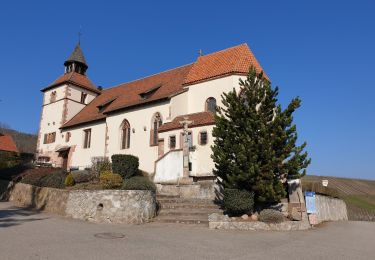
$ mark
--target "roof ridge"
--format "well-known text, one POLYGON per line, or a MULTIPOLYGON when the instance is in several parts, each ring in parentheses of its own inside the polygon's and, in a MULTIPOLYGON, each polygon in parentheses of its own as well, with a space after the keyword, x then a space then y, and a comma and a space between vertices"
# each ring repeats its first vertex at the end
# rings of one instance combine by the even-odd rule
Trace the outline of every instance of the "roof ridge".
POLYGON ((208 54, 204 54, 204 55, 199 57, 199 58, 204 57, 211 56, 211 55, 219 53, 230 50, 231 49, 237 48, 241 46, 245 46, 249 48, 247 44, 248 43, 243 43, 230 47, 228 47, 228 48, 213 52, 212 52, 208 54))
POLYGON ((126 82, 121 83, 111 87, 104 89, 103 88, 103 92, 119 87, 123 86, 125 84, 129 84, 137 81, 142 80, 165 73, 175 70, 185 67, 190 66, 188 65, 192 65, 196 62, 192 62, 192 63, 187 64, 176 67, 171 69, 167 69, 167 70, 152 74, 151 75, 140 78, 126 82))
MULTIPOLYGON (((169 69, 159 72, 146 76, 140 78, 125 82, 120 83, 111 87, 110 87, 103 89, 103 92, 109 90, 119 87, 120 87, 125 84, 127 84, 141 80, 148 78, 164 73, 175 70, 181 68, 191 65, 195 64, 197 61, 196 59, 196 61, 183 65, 173 68, 169 69)), ((198 57, 198 59, 200 58, 209 56, 215 54, 230 50, 231 49, 237 48, 241 46, 246 46, 249 50, 247 43, 243 43, 217 51, 211 53, 198 57)))

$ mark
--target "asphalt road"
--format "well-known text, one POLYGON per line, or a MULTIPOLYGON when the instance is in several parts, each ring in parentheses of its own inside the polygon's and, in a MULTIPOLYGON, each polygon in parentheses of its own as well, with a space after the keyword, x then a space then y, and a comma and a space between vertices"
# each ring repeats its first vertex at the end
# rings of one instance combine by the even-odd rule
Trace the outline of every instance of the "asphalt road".
POLYGON ((44 213, 40 213, 13 207, 7 202, 0 202, 0 259, 65 259, 209 259, 322 259, 375 259, 375 223, 363 222, 344 222, 328 223, 309 231, 281 232, 260 232, 209 230, 203 227, 165 224, 125 225, 96 224, 64 218, 44 213))

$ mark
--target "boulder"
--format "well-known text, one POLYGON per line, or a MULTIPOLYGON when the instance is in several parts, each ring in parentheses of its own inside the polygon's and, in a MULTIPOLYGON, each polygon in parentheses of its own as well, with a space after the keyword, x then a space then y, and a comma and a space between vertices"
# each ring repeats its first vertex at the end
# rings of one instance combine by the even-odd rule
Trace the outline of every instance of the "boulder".
POLYGON ((250 217, 246 214, 244 214, 240 217, 244 220, 246 220, 250 217))
POLYGON ((301 221, 302 220, 302 216, 301 211, 300 213, 296 207, 293 207, 291 211, 289 217, 290 215, 290 219, 297 221, 301 221))
POLYGON ((259 214, 255 213, 251 215, 251 220, 254 221, 258 221, 258 215, 259 214))

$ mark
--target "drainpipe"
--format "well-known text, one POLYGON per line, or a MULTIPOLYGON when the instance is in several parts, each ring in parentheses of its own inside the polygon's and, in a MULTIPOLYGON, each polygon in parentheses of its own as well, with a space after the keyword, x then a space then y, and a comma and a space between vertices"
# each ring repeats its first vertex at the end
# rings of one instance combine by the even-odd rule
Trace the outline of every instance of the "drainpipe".
POLYGON ((106 157, 107 153, 107 148, 108 142, 107 144, 108 138, 108 125, 106 120, 105 122, 106 127, 105 132, 105 140, 104 153, 104 157, 106 157))

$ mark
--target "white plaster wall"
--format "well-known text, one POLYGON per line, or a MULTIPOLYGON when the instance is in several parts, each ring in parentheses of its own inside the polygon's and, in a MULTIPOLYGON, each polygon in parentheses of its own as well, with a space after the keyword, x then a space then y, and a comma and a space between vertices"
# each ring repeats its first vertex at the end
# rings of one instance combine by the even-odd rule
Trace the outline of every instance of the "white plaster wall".
POLYGON ((61 136, 59 128, 61 124, 64 100, 59 101, 45 105, 43 108, 42 117, 40 127, 39 150, 46 151, 54 151, 57 144, 61 143, 61 136), (44 134, 53 133, 51 132, 56 132, 56 138, 54 143, 47 144, 43 144, 44 138, 44 134))
MULTIPOLYGON (((222 106, 221 97, 222 93, 232 91, 234 87, 237 91, 240 89, 239 82, 239 78, 242 76, 229 76, 227 77, 221 78, 209 81, 204 82, 189 86, 188 97, 188 113, 195 113, 205 111, 205 104, 208 97, 214 97, 218 106, 222 106)), ((241 77, 244 79, 246 77, 241 77)))
POLYGON ((193 143, 196 147, 195 151, 190 153, 190 159, 192 162, 192 169, 191 176, 208 176, 212 175, 212 171, 214 167, 214 163, 211 157, 212 152, 211 145, 213 145, 213 141, 212 132, 213 126, 212 125, 208 126, 204 126, 200 127, 192 128, 193 136, 193 143), (203 131, 207 131, 208 141, 206 145, 201 145, 198 143, 199 133, 203 131))
POLYGON ((175 150, 177 151, 172 151, 165 155, 163 158, 156 162, 154 181, 154 182, 159 183, 174 181, 175 181, 179 180, 177 179, 183 176, 183 151, 181 150, 175 150))
POLYGON ((44 92, 43 103, 43 105, 49 104, 50 102, 51 93, 55 91, 56 93, 56 101, 64 98, 65 96, 66 84, 59 86, 48 90, 44 92))
POLYGON ((173 119, 177 116, 187 114, 188 112, 188 92, 185 92, 171 98, 171 119, 173 119))
POLYGON ((82 110, 86 105, 72 101, 68 99, 67 102, 67 113, 66 122, 73 118, 76 114, 82 110))
POLYGON ((86 100, 86 104, 88 104, 98 95, 95 93, 82 88, 78 87, 75 86, 70 84, 69 86, 70 94, 69 98, 78 102, 82 101, 81 100, 81 93, 83 92, 87 94, 86 100))
POLYGON ((70 166, 83 168, 91 166, 91 161, 92 157, 101 156, 105 156, 105 134, 106 126, 104 121, 98 121, 90 124, 79 127, 66 129, 63 132, 64 138, 66 133, 70 131, 71 135, 69 142, 65 142, 65 141, 65 137, 61 146, 71 146, 74 151, 72 154, 71 159, 70 166), (84 129, 91 129, 91 144, 90 148, 83 148, 84 140, 84 129))
MULTIPOLYGON (((192 133, 192 144, 196 147, 195 151, 190 151, 190 157, 189 159, 192 163, 192 170, 190 173, 191 176, 208 176, 212 175, 212 171, 214 167, 214 163, 211 157, 212 152, 211 147, 213 144, 213 139, 212 134, 213 124, 208 126, 194 127, 189 129, 192 133), (203 131, 207 131, 208 137, 208 143, 205 145, 200 145, 198 141, 199 139, 199 133, 203 131)), ((163 132, 159 134, 159 138, 164 138, 164 153, 170 152, 169 143, 169 136, 176 135, 176 149, 182 149, 181 142, 181 137, 182 129, 178 129, 167 132, 163 132)))
POLYGON ((158 146, 150 146, 150 134, 152 119, 153 115, 157 112, 160 113, 164 123, 169 113, 169 108, 170 102, 166 101, 143 106, 144 107, 138 107, 114 114, 108 115, 107 119, 109 140, 108 141, 109 145, 108 148, 109 152, 108 156, 110 157, 114 154, 131 154, 139 157, 140 169, 150 173, 154 173, 154 163, 158 157, 158 146), (129 122, 131 130, 130 139, 130 149, 120 149, 121 133, 120 127, 125 119, 129 122), (146 127, 146 131, 144 131, 144 127, 146 127))
MULTIPOLYGON (((166 153, 170 150, 169 147, 169 136, 175 135, 176 137, 176 145, 175 149, 180 149, 184 148, 181 145, 181 133, 183 132, 182 129, 178 129, 170 131, 159 133, 159 138, 163 138, 164 140, 164 153, 166 153)), ((193 142, 195 141, 193 137, 193 142)))

